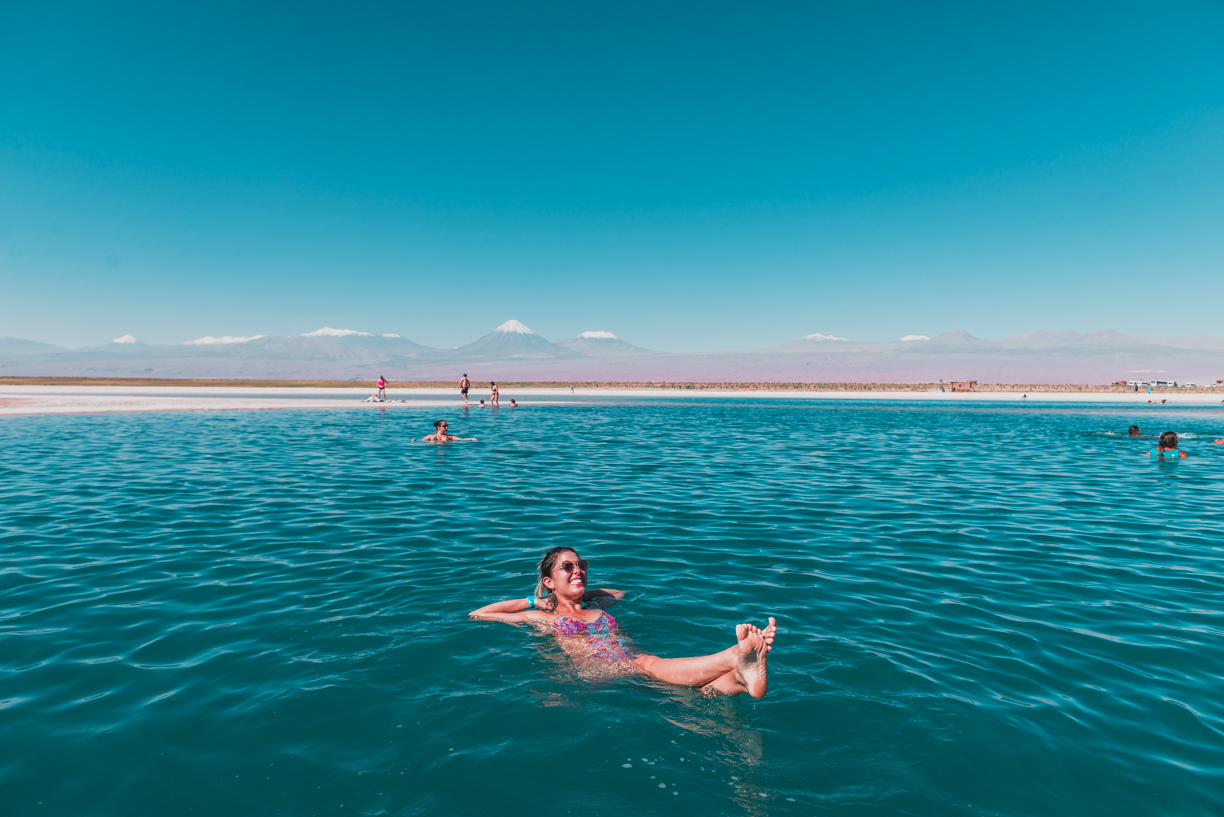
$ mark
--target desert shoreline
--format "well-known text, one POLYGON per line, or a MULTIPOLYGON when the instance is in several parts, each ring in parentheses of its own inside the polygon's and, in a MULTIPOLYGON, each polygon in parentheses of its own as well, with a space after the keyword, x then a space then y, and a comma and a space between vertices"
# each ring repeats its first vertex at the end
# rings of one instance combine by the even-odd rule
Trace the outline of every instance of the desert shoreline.
MULTIPOLYGON (((241 411, 245 410, 457 408, 463 406, 456 387, 388 388, 388 402, 366 402, 374 390, 368 386, 180 385, 0 385, 0 416, 163 411, 241 411)), ((1149 394, 1145 392, 1046 390, 1019 391, 986 389, 970 392, 856 388, 817 390, 742 388, 667 388, 663 387, 631 388, 576 386, 571 394, 569 387, 518 387, 508 384, 501 388, 501 406, 504 410, 512 397, 525 408, 532 405, 573 405, 618 398, 684 399, 689 400, 728 398, 775 400, 880 400, 897 402, 1063 404, 1103 403, 1138 407, 1219 406, 1224 410, 1224 395, 1218 390, 1163 390, 1149 394)), ((478 408, 480 399, 488 400, 487 389, 472 389, 469 406, 478 408)))

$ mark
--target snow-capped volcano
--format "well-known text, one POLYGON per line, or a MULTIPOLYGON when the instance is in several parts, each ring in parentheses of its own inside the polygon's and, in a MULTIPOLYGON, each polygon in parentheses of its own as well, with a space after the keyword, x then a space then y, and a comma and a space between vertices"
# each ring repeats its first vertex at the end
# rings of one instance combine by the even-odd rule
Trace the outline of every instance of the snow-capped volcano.
POLYGON ((198 346, 217 345, 226 345, 240 343, 246 343, 267 337, 266 335, 259 334, 247 337, 229 336, 221 336, 219 337, 207 336, 194 340, 185 342, 184 345, 198 346))
POLYGON ((527 335, 536 335, 535 332, 520 322, 512 319, 505 322, 494 330, 495 333, 513 333, 527 335))
POLYGON ((132 334, 126 334, 112 340, 111 343, 123 345, 134 345, 138 343, 138 341, 132 334))
POLYGON ((930 340, 931 338, 925 335, 911 334, 900 338, 898 342, 903 342, 907 343, 909 342, 930 340))
POLYGON ((584 331, 575 337, 557 341, 558 345, 585 355, 596 356, 611 356, 645 354, 654 354, 648 350, 627 343, 611 332, 603 330, 584 331))
POLYGON ((473 343, 453 350, 451 354, 463 358, 566 358, 580 355, 546 340, 517 320, 509 320, 485 336, 473 343))
POLYGON ((336 329, 326 326, 314 331, 302 334, 301 337, 339 337, 352 336, 373 337, 373 333, 364 332, 348 329, 336 329))

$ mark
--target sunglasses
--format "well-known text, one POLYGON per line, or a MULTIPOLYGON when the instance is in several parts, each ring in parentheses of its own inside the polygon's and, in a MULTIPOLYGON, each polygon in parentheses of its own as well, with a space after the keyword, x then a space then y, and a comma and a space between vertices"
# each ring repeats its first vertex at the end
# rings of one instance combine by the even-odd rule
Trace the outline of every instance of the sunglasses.
POLYGON ((567 560, 558 565, 559 568, 568 573, 572 572, 576 567, 582 571, 587 571, 589 567, 589 562, 586 560, 579 560, 577 563, 567 560))

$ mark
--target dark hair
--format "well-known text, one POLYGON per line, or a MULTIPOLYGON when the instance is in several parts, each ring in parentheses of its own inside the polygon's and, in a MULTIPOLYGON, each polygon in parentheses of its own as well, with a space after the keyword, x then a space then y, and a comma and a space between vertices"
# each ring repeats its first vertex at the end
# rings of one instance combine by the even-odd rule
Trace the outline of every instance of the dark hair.
POLYGON ((553 598, 553 592, 546 587, 543 582, 544 578, 550 577, 561 553, 571 552, 578 556, 576 549, 570 546, 557 546, 546 552, 537 565, 537 583, 535 591, 536 596, 553 598))
POLYGON ((434 426, 436 430, 440 425, 449 423, 445 420, 438 420, 434 421, 433 426, 434 426))
POLYGON ((1161 434, 1158 441, 1159 448, 1174 449, 1178 447, 1179 442, 1178 435, 1172 431, 1166 431, 1161 434))
POLYGON ((466 377, 468 376, 467 373, 465 373, 461 376, 466 377))
POLYGON ((1140 428, 1136 425, 1131 425, 1128 429, 1128 436, 1139 436, 1140 428))

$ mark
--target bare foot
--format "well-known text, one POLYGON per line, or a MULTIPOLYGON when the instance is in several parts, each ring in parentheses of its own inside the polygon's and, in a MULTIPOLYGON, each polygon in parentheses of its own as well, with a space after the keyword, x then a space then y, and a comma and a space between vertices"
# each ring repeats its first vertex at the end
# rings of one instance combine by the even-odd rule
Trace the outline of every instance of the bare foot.
POLYGON ((765 640, 770 649, 772 649, 772 644, 776 635, 777 630, 776 621, 773 617, 770 617, 766 628, 760 631, 762 636, 765 640))
POLYGON ((776 632, 776 621, 770 617, 768 627, 763 631, 753 625, 744 623, 736 626, 737 646, 737 664, 736 671, 746 691, 755 699, 763 698, 768 690, 767 670, 767 654, 771 649, 771 643, 776 632))

